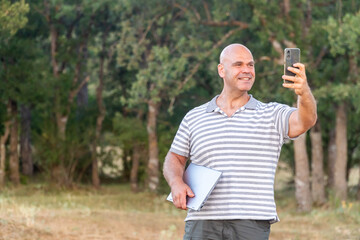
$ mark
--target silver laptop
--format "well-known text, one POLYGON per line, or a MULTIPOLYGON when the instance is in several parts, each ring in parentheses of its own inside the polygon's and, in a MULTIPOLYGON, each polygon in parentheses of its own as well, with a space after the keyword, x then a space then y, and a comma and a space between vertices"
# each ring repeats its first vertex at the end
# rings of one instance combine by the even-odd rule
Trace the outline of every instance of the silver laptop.
MULTIPOLYGON (((184 174, 183 180, 192 190, 195 196, 194 198, 187 197, 187 207, 194 210, 199 211, 205 203, 207 199, 215 187, 221 176, 222 172, 202 166, 191 163, 186 170, 184 174)), ((173 202, 172 194, 170 193, 166 200, 173 202)))

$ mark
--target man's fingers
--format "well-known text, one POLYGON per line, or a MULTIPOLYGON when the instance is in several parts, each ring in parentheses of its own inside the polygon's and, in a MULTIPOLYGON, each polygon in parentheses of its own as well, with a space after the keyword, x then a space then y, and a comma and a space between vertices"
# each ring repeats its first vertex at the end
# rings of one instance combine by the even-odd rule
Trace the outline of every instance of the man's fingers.
POLYGON ((301 63, 297 63, 293 64, 293 67, 288 67, 289 72, 294 72, 295 76, 291 76, 283 75, 281 78, 290 82, 285 82, 281 85, 284 87, 290 89, 294 89, 296 94, 298 95, 302 95, 309 88, 307 84, 307 81, 305 69, 305 65, 301 63))
POLYGON ((282 83, 283 87, 287 88, 296 89, 300 88, 301 86, 299 84, 289 83, 283 83, 283 85, 282 83))
POLYGON ((291 73, 292 72, 296 74, 298 74, 302 71, 298 68, 292 67, 288 67, 288 69, 291 73))
POLYGON ((187 208, 186 203, 186 196, 184 200, 182 203, 181 209, 182 208, 184 210, 188 209, 187 208))
POLYGON ((293 64, 293 66, 298 68, 301 70, 299 71, 304 71, 305 69, 305 65, 301 63, 297 63, 293 64))
POLYGON ((187 196, 191 197, 191 198, 195 196, 191 189, 189 187, 187 190, 187 196))
POLYGON ((174 185, 172 189, 173 197, 173 203, 176 207, 180 209, 187 210, 186 203, 187 205, 187 196, 192 197, 194 197, 195 196, 190 187, 184 183, 179 185, 174 185))
POLYGON ((282 78, 283 80, 287 80, 292 82, 296 82, 297 81, 296 77, 292 76, 283 75, 282 78))
POLYGON ((186 192, 182 193, 184 194, 177 194, 177 195, 173 197, 173 202, 176 207, 180 209, 186 210, 187 209, 186 204, 186 192))

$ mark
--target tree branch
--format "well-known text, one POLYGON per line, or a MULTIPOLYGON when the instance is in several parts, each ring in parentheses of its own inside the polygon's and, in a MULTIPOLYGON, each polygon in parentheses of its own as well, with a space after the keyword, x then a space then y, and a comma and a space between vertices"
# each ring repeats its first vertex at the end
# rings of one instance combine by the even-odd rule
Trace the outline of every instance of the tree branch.
MULTIPOLYGON (((235 20, 223 21, 217 22, 219 21, 213 21, 210 14, 207 3, 204 1, 203 0, 204 7, 206 14, 207 20, 202 20, 202 19, 199 13, 195 8, 191 7, 193 13, 197 21, 201 24, 208 26, 220 27, 229 26, 235 26, 240 27, 243 29, 245 29, 249 27, 249 24, 247 23, 235 20)), ((189 9, 180 5, 181 4, 174 3, 174 7, 178 8, 185 12, 189 12, 189 9)))
POLYGON ((201 19, 201 17, 198 11, 193 7, 190 8, 192 9, 197 20, 200 21, 201 19))
MULTIPOLYGON (((50 18, 50 9, 49 4, 47 0, 45 0, 43 1, 44 9, 43 16, 45 17, 48 23, 49 23, 51 19, 50 18)), ((40 12, 41 14, 41 11, 40 12)))
POLYGON ((138 43, 140 46, 144 40, 145 40, 147 35, 151 29, 155 21, 156 22, 162 15, 166 14, 167 11, 163 11, 165 12, 160 13, 157 15, 152 19, 151 20, 148 25, 146 29, 142 35, 138 43))
POLYGON ((328 50, 327 47, 323 47, 321 50, 321 51, 317 57, 316 60, 314 64, 314 68, 316 69, 318 67, 326 53, 327 53, 328 50))
POLYGON ((52 64, 53 74, 55 78, 58 78, 59 71, 58 70, 58 63, 56 59, 57 50, 58 46, 57 47, 58 34, 55 27, 53 23, 50 23, 50 30, 51 48, 51 60, 52 64))
POLYGON ((211 21, 211 15, 209 10, 208 5, 206 1, 203 1, 203 3, 205 11, 207 18, 208 21, 211 21))
POLYGON ((218 22, 210 20, 206 20, 208 21, 200 21, 200 23, 204 25, 217 27, 230 26, 237 26, 241 28, 241 29, 245 29, 249 27, 249 24, 247 23, 235 20, 226 21, 218 22))
POLYGON ((82 13, 81 15, 79 11, 77 11, 77 15, 76 19, 72 22, 68 28, 66 36, 67 39, 70 39, 72 33, 74 28, 78 22, 79 22, 83 15, 82 13))
POLYGON ((271 43, 275 51, 279 54, 279 58, 278 58, 274 61, 278 64, 283 64, 283 58, 284 56, 283 49, 279 41, 276 40, 275 37, 270 37, 269 40, 271 43))
POLYGON ((76 95, 78 94, 85 84, 89 82, 90 78, 90 76, 87 76, 80 84, 77 88, 71 91, 68 98, 68 104, 66 110, 66 116, 68 116, 70 112, 71 106, 76 95))

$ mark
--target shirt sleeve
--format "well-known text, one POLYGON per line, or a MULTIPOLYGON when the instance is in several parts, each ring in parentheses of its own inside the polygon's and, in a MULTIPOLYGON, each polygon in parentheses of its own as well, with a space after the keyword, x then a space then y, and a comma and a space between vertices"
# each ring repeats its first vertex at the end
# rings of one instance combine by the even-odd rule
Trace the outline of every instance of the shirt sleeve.
POLYGON ((280 104, 275 104, 274 121, 275 127, 280 136, 281 143, 282 145, 285 141, 290 140, 297 139, 295 138, 291 138, 288 136, 289 128, 289 118, 292 112, 293 112, 297 109, 296 108, 287 106, 288 105, 280 104))
POLYGON ((170 151, 177 154, 188 158, 189 157, 190 149, 190 133, 188 123, 186 119, 184 118, 181 123, 177 132, 175 136, 171 146, 170 151))

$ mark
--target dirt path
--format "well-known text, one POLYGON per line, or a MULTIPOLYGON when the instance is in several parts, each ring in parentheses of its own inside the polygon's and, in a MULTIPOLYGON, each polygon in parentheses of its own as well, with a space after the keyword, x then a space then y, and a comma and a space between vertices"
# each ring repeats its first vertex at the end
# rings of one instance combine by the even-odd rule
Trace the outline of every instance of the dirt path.
MULTIPOLYGON (((182 239, 184 226, 183 215, 175 216, 159 213, 129 212, 102 210, 89 212, 83 211, 46 210, 38 212, 32 222, 25 219, 10 220, 4 220, 3 215, 0 219, 0 240, 107 240, 173 240, 182 239)), ((308 217, 303 217, 285 216, 280 223, 273 224, 270 239, 276 240, 281 239, 309 239, 313 240, 332 239, 349 239, 360 240, 360 230, 355 228, 349 229, 345 223, 332 228, 329 223, 319 221, 311 222, 308 217)))
POLYGON ((33 240, 37 239, 46 240, 86 240, 110 240, 114 239, 134 240, 140 239, 145 240, 164 239, 181 239, 182 237, 184 224, 183 217, 176 217, 163 214, 145 213, 125 213, 117 211, 94 211, 90 213, 85 213, 81 211, 69 211, 67 212, 55 210, 50 212, 39 212, 36 216, 33 224, 27 224, 21 222, 0 220, 0 239, 5 240, 33 240))

